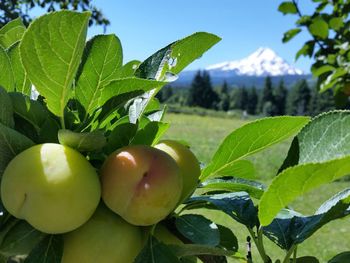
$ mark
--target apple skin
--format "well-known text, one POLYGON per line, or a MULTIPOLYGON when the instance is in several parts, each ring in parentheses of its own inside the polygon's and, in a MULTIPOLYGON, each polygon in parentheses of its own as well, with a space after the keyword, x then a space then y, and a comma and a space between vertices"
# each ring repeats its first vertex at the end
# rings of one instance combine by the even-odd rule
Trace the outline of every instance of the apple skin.
POLYGON ((157 224, 157 225, 154 232, 154 236, 160 241, 167 245, 183 245, 184 243, 177 237, 168 230, 165 226, 161 224, 157 224))
POLYGON ((95 213, 90 219, 89 221, 79 228, 71 232, 64 234, 64 243, 63 254, 61 263, 74 263, 78 262, 89 263, 132 263, 145 244, 145 240, 143 231, 140 227, 134 226, 128 223, 107 208, 102 204, 97 209, 95 213))
POLYGON ((99 202, 101 195, 101 188, 98 176, 93 166, 87 161, 85 157, 78 152, 68 147, 58 144, 48 143, 31 147, 22 152, 18 155, 9 163, 2 176, 1 189, 1 198, 4 206, 10 214, 18 218, 25 220, 35 228, 43 232, 55 234, 67 232, 76 229, 87 221, 93 214, 99 202))
POLYGON ((174 210, 179 200, 182 190, 182 178, 179 173, 179 169, 175 161, 168 155, 162 151, 146 145, 136 145, 122 148, 111 154, 106 160, 101 169, 102 197, 106 205, 113 211, 118 214, 128 222, 135 225, 144 226, 155 224, 163 219, 174 210))
MULTIPOLYGON (((167 245, 177 245, 181 246, 185 244, 176 236, 168 230, 165 226, 161 224, 157 224, 154 233, 155 238, 160 241, 167 245)), ((186 262, 196 263, 197 262, 202 262, 194 256, 188 256, 186 257, 187 261, 186 262)))
POLYGON ((176 162, 179 167, 181 175, 183 179, 183 189, 181 197, 179 202, 182 202, 188 198, 193 192, 196 188, 198 184, 198 179, 201 173, 199 162, 195 155, 191 152, 189 148, 180 143, 176 141, 170 140, 164 140, 155 146, 155 148, 159 149, 165 152, 171 156, 176 162))

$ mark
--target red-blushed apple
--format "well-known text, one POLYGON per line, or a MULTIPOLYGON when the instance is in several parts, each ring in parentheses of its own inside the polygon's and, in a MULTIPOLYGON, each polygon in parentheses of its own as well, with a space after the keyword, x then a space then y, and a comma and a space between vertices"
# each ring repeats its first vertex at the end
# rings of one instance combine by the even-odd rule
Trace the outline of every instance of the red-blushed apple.
POLYGON ((179 169, 175 161, 167 154, 162 151, 149 146, 141 145, 135 145, 122 148, 111 154, 104 163, 101 171, 102 193, 102 197, 106 205, 113 211, 118 214, 128 222, 132 224, 141 226, 152 225, 162 220, 175 209, 181 195, 182 189, 182 178, 179 173, 179 169))
POLYGON ((196 188, 198 184, 198 179, 201 172, 199 162, 194 154, 190 150, 189 148, 182 144, 176 141, 170 140, 164 140, 155 146, 155 148, 159 149, 165 152, 171 156, 176 162, 180 169, 180 173, 183 179, 183 189, 182 194, 180 200, 181 202, 188 198, 193 192, 196 188))
POLYGON ((74 263, 78 262, 87 263, 132 263, 145 244, 145 239, 143 231, 140 227, 129 224, 102 204, 97 209, 95 213, 88 222, 74 231, 64 234, 64 246, 63 250, 62 263, 74 263))
POLYGON ((48 143, 34 146, 22 152, 18 155, 9 163, 2 176, 1 189, 1 198, 4 206, 10 214, 18 218, 25 220, 35 228, 43 232, 56 234, 70 231, 76 229, 87 221, 93 214, 99 202, 101 195, 101 188, 98 175, 94 168, 86 159, 83 155, 73 149, 59 144, 48 143))

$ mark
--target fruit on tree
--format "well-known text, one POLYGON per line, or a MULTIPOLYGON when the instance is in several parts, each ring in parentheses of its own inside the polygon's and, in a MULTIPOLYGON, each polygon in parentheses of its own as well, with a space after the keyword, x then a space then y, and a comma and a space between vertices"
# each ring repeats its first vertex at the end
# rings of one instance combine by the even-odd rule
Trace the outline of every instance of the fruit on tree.
POLYGON ((174 210, 179 200, 182 190, 182 178, 179 173, 179 169, 175 161, 167 154, 162 151, 149 146, 141 145, 135 145, 122 148, 111 154, 106 160, 101 169, 102 197, 106 205, 113 211, 118 214, 131 224, 143 226, 155 224, 167 216, 170 212, 174 210))
POLYGON ((100 205, 94 214, 86 224, 71 232, 64 234, 64 246, 63 250, 62 263, 74 263, 78 262, 91 263, 132 263, 144 245, 145 241, 144 234, 140 227, 131 225, 103 205, 100 205))
POLYGON ((35 228, 46 233, 63 233, 76 229, 87 221, 93 214, 99 202, 101 194, 101 188, 98 176, 93 166, 87 161, 85 157, 75 150, 59 144, 48 143, 34 146, 20 153, 9 163, 2 176, 1 191, 1 197, 4 207, 15 217, 26 220, 35 228))
POLYGON ((155 227, 154 235, 157 239, 161 241, 165 244, 170 245, 183 245, 183 242, 177 237, 168 230, 165 226, 161 224, 157 224, 156 229, 155 227))
POLYGON ((190 150, 189 148, 182 144, 176 141, 172 140, 164 140, 155 146, 155 147, 165 152, 171 156, 176 162, 180 169, 180 173, 183 179, 183 189, 180 201, 183 201, 189 197, 193 192, 195 190, 198 183, 198 179, 201 173, 200 168, 199 162, 194 154, 190 150))
MULTIPOLYGON (((184 244, 180 239, 168 230, 168 228, 161 224, 157 224, 157 225, 154 231, 154 235, 156 239, 167 245, 176 245, 183 246, 184 244)), ((189 256, 187 257, 186 258, 186 262, 196 263, 197 261, 196 257, 194 256, 189 256)))

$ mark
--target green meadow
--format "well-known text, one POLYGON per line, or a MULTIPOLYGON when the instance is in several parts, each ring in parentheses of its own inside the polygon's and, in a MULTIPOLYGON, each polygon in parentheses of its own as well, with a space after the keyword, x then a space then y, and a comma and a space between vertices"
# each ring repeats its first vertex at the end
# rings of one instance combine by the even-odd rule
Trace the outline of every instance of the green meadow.
MULTIPOLYGON (((204 165, 209 162, 222 140, 235 129, 249 122, 238 118, 228 118, 170 113, 166 115, 166 119, 171 125, 164 138, 169 138, 184 141, 189 144, 192 150, 204 165)), ((350 251, 350 216, 340 222, 336 221, 331 222, 317 232, 310 238, 298 247, 298 256, 309 255, 316 256, 321 262, 325 262, 332 257, 337 254, 344 251, 350 251)), ((272 147, 251 157, 250 160, 254 163, 256 170, 256 180, 260 181, 268 185, 271 180, 275 176, 287 153, 291 140, 288 140, 272 147)), ((326 200, 339 191, 350 186, 350 181, 340 181, 324 186, 297 199, 291 206, 296 210, 306 215, 310 215, 326 200)), ((198 210, 197 213, 201 213, 216 222, 230 227, 238 238, 240 247, 239 251, 242 255, 246 255, 246 239, 248 232, 243 226, 235 222, 223 213, 198 210)), ((281 258, 286 253, 268 240, 266 238, 265 247, 272 259, 281 258)), ((260 258, 257 251, 253 249, 253 256, 254 262, 259 262, 260 258)))

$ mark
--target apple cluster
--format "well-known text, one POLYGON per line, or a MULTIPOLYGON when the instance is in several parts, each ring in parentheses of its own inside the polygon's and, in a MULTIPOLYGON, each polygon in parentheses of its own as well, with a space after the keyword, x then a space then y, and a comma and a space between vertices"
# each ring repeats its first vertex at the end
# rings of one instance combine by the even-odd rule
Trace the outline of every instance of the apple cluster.
POLYGON ((1 198, 4 206, 11 215, 24 220, 40 231, 52 234, 64 234, 64 245, 62 263, 81 262, 131 263, 144 245, 147 235, 144 226, 154 225, 164 219, 195 190, 200 172, 199 162, 191 151, 185 146, 175 141, 165 140, 154 147, 143 145, 128 146, 117 150, 107 157, 101 169, 97 171, 83 155, 77 151, 64 145, 49 143, 34 146, 17 155, 9 164, 3 174, 1 184, 1 198))

